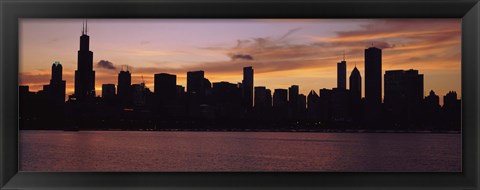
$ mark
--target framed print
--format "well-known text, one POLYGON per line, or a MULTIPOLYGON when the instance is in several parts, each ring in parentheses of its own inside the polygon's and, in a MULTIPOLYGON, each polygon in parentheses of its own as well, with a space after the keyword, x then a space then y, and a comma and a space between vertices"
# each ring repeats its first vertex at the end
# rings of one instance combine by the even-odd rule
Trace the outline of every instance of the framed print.
POLYGON ((299 2, 265 1, 149 1, 141 2, 119 1, 2 1, 1 6, 1 130, 1 189, 90 188, 188 188, 256 189, 273 188, 352 189, 358 188, 379 189, 478 189, 478 134, 479 30, 480 6, 476 0, 454 1, 315 1, 299 2))

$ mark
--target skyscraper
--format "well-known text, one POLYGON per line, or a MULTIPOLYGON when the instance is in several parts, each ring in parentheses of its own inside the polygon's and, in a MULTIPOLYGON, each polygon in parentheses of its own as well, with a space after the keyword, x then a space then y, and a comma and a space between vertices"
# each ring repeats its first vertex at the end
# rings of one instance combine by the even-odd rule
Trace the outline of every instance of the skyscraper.
POLYGON ((349 80, 349 94, 348 92, 349 100, 349 114, 351 118, 355 121, 360 121, 363 117, 363 113, 361 109, 362 101, 361 102, 362 90, 362 81, 361 76, 359 71, 355 66, 351 73, 349 80))
POLYGON ((346 89, 346 63, 345 59, 342 61, 337 63, 337 88, 340 89, 346 89))
POLYGON ((80 38, 80 48, 78 52, 77 66, 77 70, 75 72, 75 86, 74 93, 76 100, 82 102, 89 98, 95 98, 95 72, 93 69, 93 52, 89 50, 89 43, 88 28, 86 22, 83 27, 82 34, 80 38))
POLYGON ((317 93, 313 90, 311 90, 308 95, 307 98, 307 117, 311 119, 318 119, 320 106, 319 97, 317 93))
POLYGON ((66 81, 62 79, 62 71, 63 69, 61 63, 57 61, 52 64, 52 74, 50 82, 48 89, 49 98, 51 102, 57 105, 62 105, 65 101, 66 81))
POLYGON ((276 118, 277 117, 280 119, 286 119, 288 112, 288 93, 287 89, 275 89, 273 95, 273 109, 276 118))
POLYGON ((378 48, 374 47, 369 47, 367 50, 366 48, 364 53, 365 59, 365 119, 368 121, 374 121, 378 119, 381 115, 382 95, 382 50, 378 48))
POLYGON ((204 78, 204 71, 190 71, 188 72, 187 73, 187 93, 191 94, 195 94, 203 96, 205 95, 204 78))
POLYGON ((159 74, 155 74, 154 81, 154 90, 155 100, 157 104, 163 104, 172 103, 176 100, 177 90, 176 79, 176 75, 169 74, 165 73, 161 73, 159 74))
POLYGON ((298 105, 299 87, 298 85, 291 85, 293 86, 289 87, 288 91, 289 97, 288 95, 289 112, 289 116, 292 117, 296 117, 298 114, 299 107, 298 105))
POLYGON ((255 89, 254 104, 255 110, 263 110, 267 106, 266 97, 267 96, 266 91, 266 87, 264 86, 256 86, 255 89))
POLYGON ((113 100, 116 94, 116 91, 115 84, 102 84, 102 98, 105 100, 109 101, 113 100))
POLYGON ((349 88, 351 96, 356 100, 361 100, 361 85, 362 81, 361 80, 361 76, 359 71, 355 66, 351 73, 350 77, 349 78, 349 88))
POLYGON ((418 115, 424 96, 423 95, 424 84, 423 83, 423 74, 419 74, 417 70, 411 70, 413 69, 405 71, 403 70, 396 70, 386 71, 384 76, 385 84, 385 88, 384 103, 387 113, 391 116, 390 119, 395 119, 399 121, 406 121, 415 119, 415 115, 418 115))
POLYGON ((243 76, 242 85, 243 83, 242 93, 245 105, 245 111, 249 112, 252 111, 253 107, 253 100, 254 80, 254 71, 252 67, 251 66, 249 67, 244 67, 243 70, 243 76))
POLYGON ((119 72, 118 77, 117 94, 120 101, 123 106, 130 106, 132 103, 132 96, 131 77, 131 73, 127 70, 125 71, 123 70, 119 72))

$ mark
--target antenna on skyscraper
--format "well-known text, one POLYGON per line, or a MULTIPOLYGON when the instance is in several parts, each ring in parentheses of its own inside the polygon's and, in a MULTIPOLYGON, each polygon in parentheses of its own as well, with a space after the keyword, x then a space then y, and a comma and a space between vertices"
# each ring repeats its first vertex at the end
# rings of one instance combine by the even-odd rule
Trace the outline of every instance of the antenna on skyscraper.
POLYGON ((82 21, 82 36, 85 32, 85 21, 82 21))
POLYGON ((345 61, 345 49, 343 52, 343 61, 345 61))
POLYGON ((88 19, 86 19, 85 22, 85 34, 88 34, 88 19))

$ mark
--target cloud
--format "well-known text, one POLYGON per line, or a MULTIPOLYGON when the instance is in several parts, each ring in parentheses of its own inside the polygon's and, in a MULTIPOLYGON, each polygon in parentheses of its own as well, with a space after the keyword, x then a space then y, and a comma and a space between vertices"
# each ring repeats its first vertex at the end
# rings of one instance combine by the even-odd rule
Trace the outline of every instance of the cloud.
POLYGON ((254 60, 253 56, 246 54, 234 54, 230 56, 230 57, 232 61, 241 60, 248 60, 246 61, 254 60))
POLYGON ((113 63, 107 60, 101 60, 97 63, 96 67, 102 69, 112 70, 116 70, 116 68, 113 63))

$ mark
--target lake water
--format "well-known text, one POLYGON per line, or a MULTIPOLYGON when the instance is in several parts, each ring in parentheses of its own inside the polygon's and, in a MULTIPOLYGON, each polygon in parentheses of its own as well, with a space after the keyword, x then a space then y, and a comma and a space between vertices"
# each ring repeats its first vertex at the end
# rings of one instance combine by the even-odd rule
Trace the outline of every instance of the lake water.
POLYGON ((19 151, 20 171, 332 171, 355 172, 398 171, 407 172, 422 171, 461 172, 461 134, 354 133, 297 133, 279 132, 178 132, 136 131, 83 131, 77 132, 55 131, 20 131, 20 142, 19 151))

